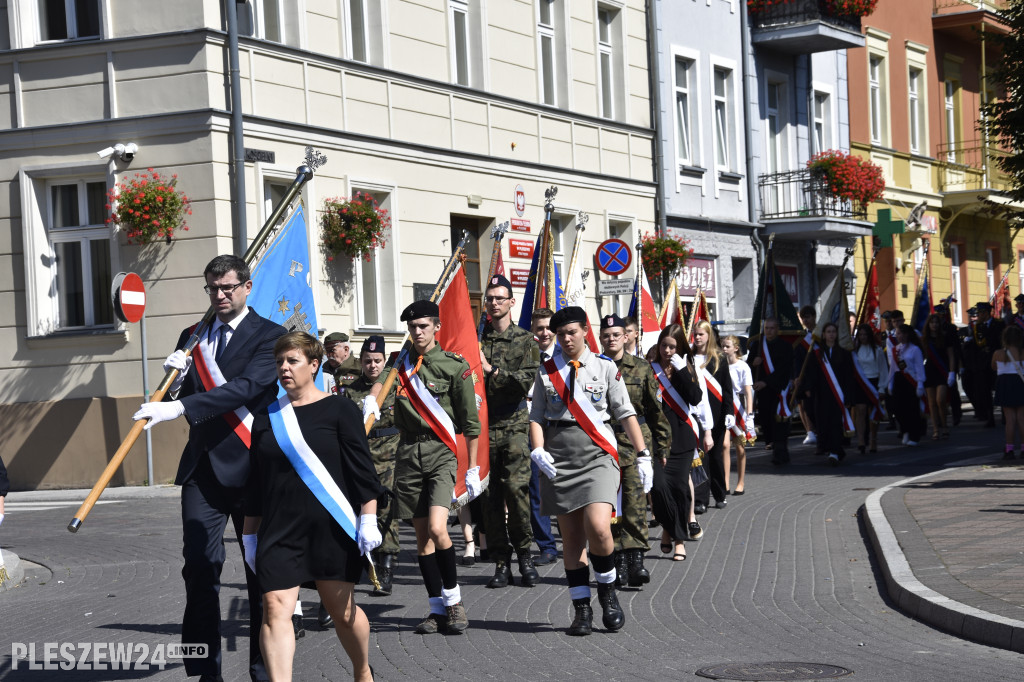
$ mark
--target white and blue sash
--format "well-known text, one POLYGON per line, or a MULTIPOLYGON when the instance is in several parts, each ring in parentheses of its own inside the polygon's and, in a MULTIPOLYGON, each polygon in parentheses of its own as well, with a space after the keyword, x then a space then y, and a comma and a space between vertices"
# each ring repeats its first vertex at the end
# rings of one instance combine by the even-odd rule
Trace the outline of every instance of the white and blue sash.
POLYGON ((304 439, 293 408, 287 395, 283 395, 268 408, 271 426, 276 440, 303 482, 347 534, 355 541, 357 535, 357 518, 354 509, 323 464, 304 439))

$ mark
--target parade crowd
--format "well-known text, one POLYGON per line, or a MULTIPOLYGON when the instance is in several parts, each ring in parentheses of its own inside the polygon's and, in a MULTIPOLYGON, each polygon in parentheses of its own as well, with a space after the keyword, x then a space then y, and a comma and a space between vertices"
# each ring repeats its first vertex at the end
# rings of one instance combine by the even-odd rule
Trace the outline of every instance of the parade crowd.
POLYGON ((747 492, 746 447, 762 439, 777 467, 789 464, 789 424, 797 418, 823 461, 837 467, 854 445, 864 457, 877 451, 879 425, 891 421, 906 447, 947 437, 962 415, 960 380, 977 417, 994 427, 994 404, 1003 407, 1007 437, 1004 458, 1020 456, 1020 431, 1024 422, 1024 294, 1008 323, 992 318, 989 303, 977 304, 970 327, 959 331, 939 305, 918 334, 897 310, 885 313, 883 331, 846 321, 818 323, 812 305, 798 311, 805 335, 786 339, 771 316, 750 340, 720 335, 709 321, 667 325, 644 355, 635 319, 605 314, 596 326, 601 353, 589 348, 590 322, 583 308, 534 309, 529 331, 512 323, 512 284, 500 274, 488 279, 478 365, 439 346, 440 308, 430 300, 415 301, 402 312, 412 347, 391 357, 382 335, 366 338, 357 357, 340 331, 320 340, 303 331, 288 332, 245 305, 252 283, 244 260, 219 255, 204 270, 205 288, 217 315, 211 325, 184 330, 164 369, 179 372, 165 400, 143 404, 134 417, 154 424, 185 415, 191 429, 175 482, 181 486, 186 598, 181 639, 209 645, 209 658, 184 660, 187 675, 221 680, 220 575, 225 558, 223 531, 231 521, 243 552, 250 605, 250 674, 253 680, 290 680, 296 639, 302 634, 300 586, 318 590, 320 626, 333 626, 359 680, 374 679, 368 653, 370 624, 355 600, 354 585, 369 571, 374 595, 391 595, 399 553, 399 523, 412 523, 427 612, 415 633, 458 635, 471 625, 459 585, 458 566, 486 560, 495 564, 488 588, 532 587, 540 583, 539 566, 562 560, 572 616, 565 633, 582 637, 595 631, 591 584, 595 582, 603 629, 612 633, 626 625, 616 590, 650 582, 646 560, 653 528, 661 552, 673 561, 686 560, 686 544, 704 536, 698 516, 747 492), (485 384, 488 420, 483 434, 474 385, 485 384), (471 501, 453 515, 457 476, 471 501), (489 471, 481 482, 480 438, 487 438, 489 471), (459 475, 457 436, 463 436, 469 457, 459 475), (459 557, 448 527, 459 528, 462 553, 459 557), (315 383, 323 371, 326 391, 315 383))

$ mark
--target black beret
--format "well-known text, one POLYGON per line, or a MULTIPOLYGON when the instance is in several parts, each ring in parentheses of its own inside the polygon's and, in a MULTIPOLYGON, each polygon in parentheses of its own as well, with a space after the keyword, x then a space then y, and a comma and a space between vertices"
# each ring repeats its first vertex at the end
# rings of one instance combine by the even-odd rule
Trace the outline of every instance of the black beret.
POLYGON ((340 332, 334 332, 327 335, 324 340, 324 346, 330 345, 336 343, 344 343, 349 341, 350 337, 346 333, 340 332))
POLYGON ((1024 293, 1022 293, 1017 295, 1014 299, 1015 303, 1016 302, 1024 301, 1024 293))
POLYGON ((900 319, 904 319, 904 315, 903 312, 897 309, 898 310, 895 310, 891 311, 891 315, 893 318, 900 319))
POLYGON ((934 312, 937 313, 943 313, 947 312, 947 306, 944 304, 939 303, 941 304, 936 304, 934 307, 934 312))
POLYGON ((970 316, 976 315, 977 311, 976 307, 972 307, 967 310, 968 315, 972 315, 970 316))
POLYGON ((570 306, 561 309, 552 316, 550 324, 550 328, 557 330, 561 327, 573 323, 587 324, 587 316, 583 308, 576 306, 570 306))
POLYGON ((975 308, 979 311, 985 310, 986 311, 992 311, 992 305, 988 302, 980 302, 975 305, 975 308))
POLYGON ((385 354, 385 340, 383 336, 379 335, 371 335, 362 343, 361 353, 371 352, 385 354))
POLYGON ((623 319, 617 315, 613 314, 602 316, 600 327, 601 330, 614 327, 620 327, 625 328, 625 323, 623 319))
POLYGON ((499 274, 495 274, 490 279, 486 288, 488 289, 496 287, 507 287, 510 293, 512 292, 512 286, 510 281, 504 276, 499 274))
POLYGON ((439 308, 436 303, 426 300, 420 300, 414 302, 405 308, 401 314, 400 321, 404 322, 417 319, 429 317, 439 317, 439 308))
POLYGON ((892 312, 890 311, 885 311, 881 314, 881 318, 887 320, 892 318, 892 312))

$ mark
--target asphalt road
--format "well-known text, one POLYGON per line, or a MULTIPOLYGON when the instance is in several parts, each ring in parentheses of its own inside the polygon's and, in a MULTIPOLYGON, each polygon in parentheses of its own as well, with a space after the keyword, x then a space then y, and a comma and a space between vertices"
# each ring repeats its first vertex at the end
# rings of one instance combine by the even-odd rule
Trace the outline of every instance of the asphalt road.
MULTIPOLYGON (((481 564, 459 571, 472 628, 463 636, 416 636, 411 629, 426 612, 425 594, 415 565, 411 530, 403 529, 403 551, 392 598, 372 598, 361 585, 357 599, 372 621, 371 662, 381 680, 659 680, 692 679, 698 669, 717 664, 795 661, 836 665, 853 670, 853 680, 935 680, 1020 679, 1021 655, 953 637, 900 613, 886 596, 858 512, 867 494, 878 487, 994 451, 1000 434, 966 423, 950 440, 913 449, 897 447, 891 431, 882 437, 882 453, 866 458, 853 453, 839 469, 828 468, 806 448, 795 446, 792 466, 772 468, 763 450, 753 450, 745 496, 730 498, 726 510, 711 510, 700 518, 706 532, 702 541, 688 543, 688 560, 677 564, 660 557, 656 541, 647 563, 654 579, 641 591, 625 590, 619 595, 628 619, 623 631, 573 639, 564 634, 571 610, 561 563, 541 568, 542 584, 534 588, 485 589, 493 565, 481 564)), ((45 567, 23 586, 0 596, 0 678, 18 680, 184 679, 183 668, 173 660, 162 670, 100 671, 30 670, 24 659, 12 670, 13 647, 35 643, 37 661, 42 661, 44 643, 115 642, 154 645, 178 642, 178 622, 184 606, 178 501, 172 492, 152 497, 113 497, 95 509, 76 536, 64 530, 81 499, 59 494, 12 495, 0 534, 0 546, 45 567)), ((225 680, 245 680, 247 630, 240 553, 232 545, 223 575, 222 608, 226 616, 225 680)), ((332 631, 320 632, 315 625, 316 598, 305 590, 308 633, 297 645, 295 679, 348 679, 348 662, 332 631)))

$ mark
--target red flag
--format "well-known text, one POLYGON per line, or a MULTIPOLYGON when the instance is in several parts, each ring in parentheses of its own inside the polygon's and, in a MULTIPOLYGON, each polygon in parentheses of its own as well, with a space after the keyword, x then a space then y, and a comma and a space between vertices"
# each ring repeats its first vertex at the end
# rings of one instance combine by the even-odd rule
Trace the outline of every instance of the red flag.
POLYGON ((659 321, 657 311, 650 288, 648 278, 645 271, 642 273, 640 285, 640 304, 637 316, 644 333, 660 330, 662 328, 659 321))
POLYGON ((694 342, 694 334, 697 324, 702 321, 706 321, 710 322, 710 316, 705 294, 702 290, 698 290, 694 298, 689 326, 689 334, 688 339, 691 344, 694 342))
POLYGON ((864 294, 865 300, 857 324, 869 324, 876 331, 881 331, 881 314, 878 281, 878 274, 876 264, 873 260, 871 266, 866 290, 864 294))
MULTIPOLYGON (((477 463, 480 467, 480 480, 486 483, 489 471, 488 419, 485 390, 475 323, 472 312, 466 279, 458 270, 452 277, 451 282, 438 304, 443 325, 437 334, 437 342, 445 350, 459 354, 469 363, 471 375, 463 379, 474 381, 481 431, 478 441, 477 463)), ((460 506, 469 502, 465 483, 465 474, 468 468, 468 450, 464 436, 460 433, 457 437, 458 443, 458 468, 455 491, 460 506)))
POLYGON ((598 347, 596 339, 593 330, 593 328, 589 321, 589 313, 587 316, 587 324, 588 330, 586 336, 586 341, 589 348, 593 353, 601 353, 598 347))
POLYGON ((994 312, 993 316, 998 319, 1002 318, 1005 313, 1012 311, 1012 304, 1010 300, 1008 281, 1004 281, 1004 283, 996 293, 994 303, 994 312))
POLYGON ((684 321, 679 295, 677 282, 674 278, 666 296, 660 317, 660 326, 662 330, 672 324, 677 324, 682 325, 684 321))
POLYGON ((506 276, 504 266, 502 253, 499 248, 497 255, 496 263, 494 272, 490 275, 497 275, 506 276))

